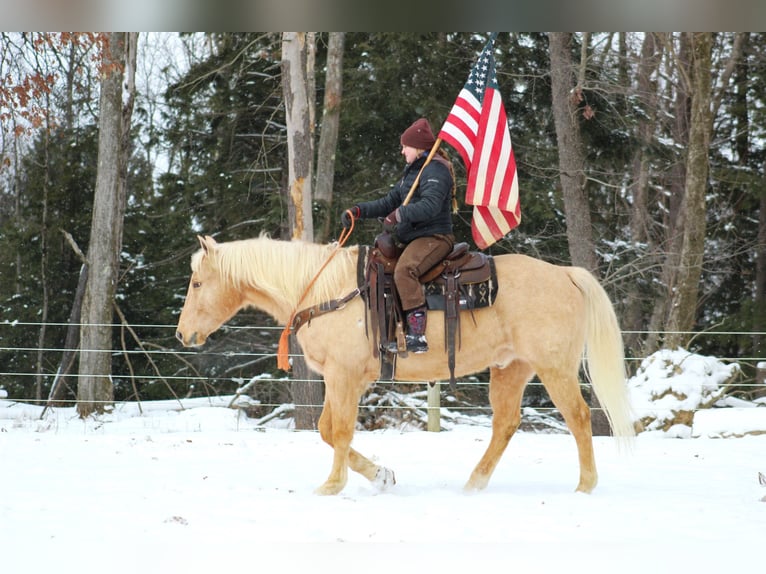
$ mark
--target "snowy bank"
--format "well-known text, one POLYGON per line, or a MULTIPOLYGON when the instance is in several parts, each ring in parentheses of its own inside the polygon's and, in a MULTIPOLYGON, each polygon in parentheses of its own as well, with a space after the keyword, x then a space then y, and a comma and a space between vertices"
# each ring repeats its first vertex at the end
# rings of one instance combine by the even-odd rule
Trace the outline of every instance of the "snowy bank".
POLYGON ((766 402, 762 400, 751 402, 725 396, 726 388, 735 383, 741 371, 737 363, 725 363, 714 357, 698 355, 682 349, 672 350, 660 350, 645 359, 634 376, 628 382, 636 422, 640 424, 645 432, 658 432, 671 437, 739 437, 749 434, 766 434, 766 402))
POLYGON ((701 410, 695 414, 691 432, 691 437, 728 438, 741 437, 747 435, 753 435, 766 434, 766 408, 757 408, 747 407, 745 408, 717 408, 701 410))

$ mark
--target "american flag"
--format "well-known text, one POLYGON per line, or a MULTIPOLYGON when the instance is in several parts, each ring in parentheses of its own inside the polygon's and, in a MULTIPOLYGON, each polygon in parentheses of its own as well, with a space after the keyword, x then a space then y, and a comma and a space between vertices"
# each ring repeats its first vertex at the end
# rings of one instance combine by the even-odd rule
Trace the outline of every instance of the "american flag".
POLYGON ((521 216, 515 158, 512 148, 507 118, 496 77, 493 51, 496 33, 491 35, 439 133, 439 137, 454 147, 460 154, 466 167, 468 178, 466 193, 466 203, 474 206, 472 221, 472 234, 477 247, 484 249, 496 242, 519 224, 521 216))

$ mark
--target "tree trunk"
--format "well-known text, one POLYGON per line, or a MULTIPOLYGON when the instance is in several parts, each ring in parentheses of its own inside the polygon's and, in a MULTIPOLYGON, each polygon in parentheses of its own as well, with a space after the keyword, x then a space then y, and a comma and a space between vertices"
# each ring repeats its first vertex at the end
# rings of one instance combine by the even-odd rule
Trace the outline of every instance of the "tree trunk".
MULTIPOLYGON (((571 33, 549 33, 551 67, 552 103, 559 155, 559 168, 564 204, 569 249, 572 264, 583 267, 596 274, 597 269, 597 260, 592 235, 590 211, 586 190, 585 159, 578 120, 578 105, 581 95, 582 85, 571 82, 575 75, 570 53, 572 38, 571 33)), ((591 392, 591 423, 593 435, 603 436, 611 434, 607 417, 601 408, 595 393, 591 392)))
POLYGON ((53 382, 50 391, 47 407, 55 404, 63 399, 67 392, 76 387, 76 383, 70 387, 68 377, 74 364, 79 346, 82 303, 87 283, 88 271, 87 260, 72 236, 68 232, 64 232, 67 240, 82 264, 73 302, 69 317, 67 330, 61 359, 53 382))
MULTIPOLYGON (((632 190, 632 202, 630 212, 631 240, 634 245, 651 244, 649 209, 650 155, 648 150, 654 142, 659 95, 654 77, 661 60, 662 48, 655 34, 647 33, 644 37, 638 69, 635 97, 640 104, 643 114, 639 116, 636 132, 640 145, 633 158, 632 190)), ((626 295, 626 301, 622 324, 630 333, 625 335, 626 348, 631 349, 633 356, 640 356, 641 338, 638 334, 646 328, 644 317, 648 306, 645 302, 650 296, 650 290, 643 280, 629 282, 629 289, 626 295)), ((643 264, 639 260, 636 270, 643 264)), ((646 248, 647 254, 652 250, 646 248)))
POLYGON ((559 168, 566 221, 568 243, 572 265, 583 266, 593 272, 597 271, 597 260, 592 235, 590 211, 586 190, 585 159, 578 120, 578 105, 580 101, 582 86, 573 84, 575 76, 570 52, 572 39, 572 33, 549 33, 551 68, 552 103, 559 155, 559 168))
POLYGON ((282 53, 282 72, 285 103, 289 164, 288 208, 291 238, 311 241, 313 237, 312 194, 313 144, 310 106, 313 101, 313 93, 309 94, 308 89, 309 82, 307 72, 309 67, 307 43, 314 36, 306 33, 287 32, 283 33, 282 53))
MULTIPOLYGON (((313 44, 316 38, 313 33, 284 32, 282 44, 282 73, 285 104, 289 162, 288 203, 290 238, 311 241, 313 237, 312 196, 313 152, 313 105, 314 91, 310 88, 313 78, 313 44)), ((297 429, 316 429, 318 420, 317 406, 323 403, 323 382, 310 372, 296 342, 292 339, 290 346, 294 356, 292 368, 293 378, 291 389, 295 406, 295 425, 297 429)))
MULTIPOLYGON (((647 339, 645 343, 645 353, 650 354, 657 350, 662 342, 661 335, 667 328, 667 321, 670 314, 671 295, 676 285, 683 234, 684 218, 680 216, 686 187, 686 162, 679 157, 670 170, 669 193, 666 200, 666 215, 662 224, 665 232, 661 249, 664 254, 660 284, 664 288, 657 298, 649 323, 647 339)), ((688 77, 691 72, 690 63, 690 43, 688 34, 681 33, 678 50, 674 58, 677 73, 674 77, 679 78, 674 105, 673 138, 678 149, 686 149, 688 145, 690 119, 691 87, 681 79, 688 77)), ((669 34, 664 38, 670 53, 676 53, 672 48, 673 36, 669 34)))
POLYGON ((317 215, 317 220, 315 228, 315 242, 324 243, 330 239, 330 224, 333 218, 331 209, 332 205, 335 161, 339 126, 340 108, 342 96, 342 68, 345 33, 332 31, 329 35, 325 92, 317 157, 316 184, 314 203, 317 215))
POLYGON ((672 293, 670 311, 667 323, 667 347, 672 348, 688 343, 688 336, 683 333, 692 329, 695 323, 700 279, 704 252, 706 201, 709 161, 708 157, 712 127, 712 88, 711 84, 712 46, 712 33, 694 33, 691 37, 692 60, 691 73, 691 115, 689 129, 689 142, 686 159, 686 178, 684 200, 682 205, 683 231, 676 285, 672 293))
MULTIPOLYGON (((755 298, 755 307, 753 329, 755 333, 753 342, 754 350, 753 356, 760 357, 766 356, 765 340, 762 334, 766 329, 766 189, 762 189, 759 204, 758 227, 756 259, 755 298)), ((762 167, 766 171, 766 163, 762 167)))
POLYGON ((43 367, 49 308, 48 261, 48 221, 49 211, 48 207, 50 186, 49 137, 50 129, 45 129, 43 136, 45 177, 43 185, 43 191, 40 242, 41 257, 40 262, 40 284, 41 292, 40 325, 38 336, 36 367, 36 380, 35 397, 39 402, 42 398, 43 367))
POLYGON ((137 38, 137 33, 109 33, 108 54, 104 63, 106 70, 101 83, 98 162, 91 230, 87 256, 89 275, 83 299, 77 407, 80 416, 85 417, 95 412, 104 412, 113 400, 113 388, 111 380, 111 364, 113 301, 117 284, 122 237, 128 157, 130 152, 129 133, 135 90, 134 82, 137 38), (123 101, 123 82, 127 83, 127 94, 123 101))

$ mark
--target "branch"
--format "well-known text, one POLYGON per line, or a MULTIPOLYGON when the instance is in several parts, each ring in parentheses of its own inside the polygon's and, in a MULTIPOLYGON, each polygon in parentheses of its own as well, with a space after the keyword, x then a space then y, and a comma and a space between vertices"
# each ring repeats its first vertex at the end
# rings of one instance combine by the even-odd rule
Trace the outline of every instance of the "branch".
POLYGON ((142 342, 133 329, 131 328, 117 303, 113 301, 113 305, 115 310, 119 316, 123 326, 130 332, 140 349, 141 349, 157 375, 165 384, 173 396, 178 402, 182 409, 184 408, 183 404, 170 385, 167 381, 161 374, 155 363, 151 357, 151 354, 146 351, 142 342))
POLYGON ((63 229, 59 230, 62 232, 66 240, 70 245, 75 253, 78 257, 83 265, 89 265, 86 257, 81 250, 79 246, 70 233, 63 229))
POLYGON ((716 116, 717 112, 720 107, 724 92, 728 89, 730 79, 742 55, 744 42, 748 33, 744 32, 737 32, 735 36, 732 48, 731 54, 721 75, 720 85, 721 89, 715 92, 713 98, 712 113, 712 117, 716 116))
POLYGON ((588 55, 587 54, 589 40, 590 36, 590 32, 583 32, 581 46, 581 52, 578 76, 577 82, 577 86, 580 90, 584 89, 586 77, 588 55))

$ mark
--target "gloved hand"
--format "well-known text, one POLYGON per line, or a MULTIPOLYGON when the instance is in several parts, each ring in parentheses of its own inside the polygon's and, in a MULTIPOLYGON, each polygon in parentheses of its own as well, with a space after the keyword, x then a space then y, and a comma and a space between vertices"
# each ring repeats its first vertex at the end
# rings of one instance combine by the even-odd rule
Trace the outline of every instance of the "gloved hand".
POLYGON ((399 212, 398 208, 393 211, 386 216, 383 221, 383 226, 384 230, 388 231, 392 231, 400 221, 399 212))
POLYGON ((350 228, 353 220, 357 220, 361 219, 361 212, 360 207, 356 205, 344 211, 341 215, 341 223, 344 229, 350 228))

